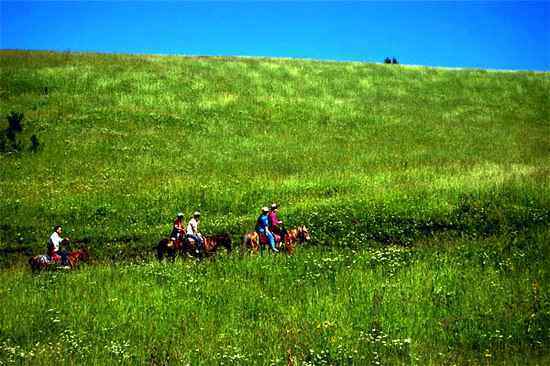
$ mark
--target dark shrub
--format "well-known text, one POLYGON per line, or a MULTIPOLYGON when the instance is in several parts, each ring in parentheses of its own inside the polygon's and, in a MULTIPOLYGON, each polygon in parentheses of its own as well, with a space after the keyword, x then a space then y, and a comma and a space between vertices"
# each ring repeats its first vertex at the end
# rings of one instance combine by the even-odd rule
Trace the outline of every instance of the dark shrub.
POLYGON ((38 151, 40 146, 40 143, 36 135, 33 134, 30 139, 31 141, 30 151, 33 152, 33 153, 38 151))
POLYGON ((9 124, 8 130, 10 130, 16 133, 22 131, 22 127, 21 123, 24 117, 24 113, 11 112, 7 117, 9 124))

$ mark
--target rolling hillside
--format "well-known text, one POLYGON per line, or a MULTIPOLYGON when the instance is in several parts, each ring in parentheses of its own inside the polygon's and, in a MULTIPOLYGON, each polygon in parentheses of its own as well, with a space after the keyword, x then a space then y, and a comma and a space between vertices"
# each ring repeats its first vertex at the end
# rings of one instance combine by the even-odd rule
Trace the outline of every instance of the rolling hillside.
POLYGON ((42 146, 41 152, 1 156, 1 243, 10 247, 15 240, 27 247, 43 241, 54 223, 62 223, 71 236, 104 242, 119 240, 148 243, 167 233, 174 214, 202 209, 205 232, 228 231, 237 234, 252 228, 259 207, 276 200, 292 223, 307 221, 321 234, 335 230, 325 219, 335 212, 343 221, 355 219, 365 226, 374 225, 370 220, 394 214, 404 220, 439 221, 445 225, 473 199, 502 203, 547 211, 549 199, 550 133, 549 109, 550 76, 545 73, 488 72, 481 70, 451 70, 356 63, 337 63, 281 59, 144 56, 5 51, 0 52, 0 115, 5 116, 12 111, 24 113, 22 140, 28 145, 29 136, 36 133, 42 146))
POLYGON ((20 151, 0 154, 0 364, 64 365, 171 365, 542 365, 550 362, 550 77, 549 73, 497 72, 281 59, 146 56, 10 51, 0 51, 0 115, 6 117, 13 112, 24 114, 20 151), (304 223, 311 231, 312 241, 298 247, 293 256, 221 254, 212 259, 198 262, 184 258, 159 263, 153 255, 153 245, 168 233, 176 212, 202 210, 202 233, 230 232, 237 247, 244 232, 252 230, 259 208, 274 201, 280 204, 280 215, 288 227, 304 223), (66 234, 88 245, 93 261, 69 272, 54 271, 32 274, 25 262, 31 253, 43 253, 54 224, 63 224, 66 234), (31 135, 38 136, 39 151, 29 151, 31 135))

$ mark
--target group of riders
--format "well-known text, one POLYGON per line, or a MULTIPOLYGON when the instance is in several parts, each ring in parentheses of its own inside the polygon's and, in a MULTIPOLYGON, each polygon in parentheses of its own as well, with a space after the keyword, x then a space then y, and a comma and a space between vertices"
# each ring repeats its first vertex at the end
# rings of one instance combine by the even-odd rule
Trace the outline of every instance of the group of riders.
POLYGON ((197 254, 203 250, 204 246, 204 238, 198 229, 200 222, 200 215, 201 215, 199 211, 195 211, 192 217, 185 228, 183 222, 184 218, 184 214, 180 212, 177 216, 176 220, 174 221, 172 231, 170 236, 170 240, 174 242, 181 242, 185 238, 194 240, 196 244, 195 250, 197 254))
POLYGON ((262 207, 261 212, 258 218, 257 218, 255 231, 259 234, 260 238, 263 234, 267 240, 269 246, 273 252, 280 252, 276 247, 276 235, 280 236, 280 242, 283 243, 285 242, 285 237, 287 233, 282 221, 278 218, 278 207, 276 203, 272 203, 270 210, 266 207, 262 207))
MULTIPOLYGON (((280 242, 284 243, 287 232, 283 225, 283 221, 278 218, 278 207, 276 203, 272 203, 271 208, 266 207, 262 207, 256 222, 255 230, 261 238, 264 238, 273 252, 280 252, 276 247, 276 235, 280 242)), ((185 239, 191 239, 195 241, 196 245, 195 250, 197 254, 204 251, 204 236, 199 232, 199 228, 201 213, 196 210, 186 226, 184 223, 184 214, 180 212, 175 219, 170 237, 170 240, 180 242, 185 239)), ((60 225, 56 225, 53 232, 49 238, 47 254, 50 260, 64 266, 68 266, 68 253, 62 243, 68 241, 68 238, 62 238, 63 229, 60 225)))
MULTIPOLYGON (((267 207, 262 207, 256 222, 255 230, 259 235, 264 237, 269 245, 273 252, 280 252, 276 247, 276 234, 280 238, 280 242, 284 242, 287 232, 283 225, 283 221, 279 219, 277 214, 278 210, 278 205, 274 202, 269 210, 267 207)), ((185 239, 190 239, 194 240, 196 244, 195 251, 197 254, 204 251, 204 237, 198 230, 201 214, 199 211, 195 211, 185 227, 184 222, 184 214, 180 212, 175 219, 170 236, 170 240, 174 242, 180 242, 185 239)))

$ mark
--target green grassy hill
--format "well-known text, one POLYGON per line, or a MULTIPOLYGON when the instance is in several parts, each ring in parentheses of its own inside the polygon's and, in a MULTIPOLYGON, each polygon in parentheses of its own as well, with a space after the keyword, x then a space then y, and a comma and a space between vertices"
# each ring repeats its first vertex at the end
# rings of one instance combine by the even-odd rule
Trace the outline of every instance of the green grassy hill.
MULTIPOLYGON (((278 59, 146 56, 0 51, 0 116, 15 111, 24 113, 22 140, 36 133, 43 147, 42 152, 0 156, 1 223, 2 246, 18 241, 26 246, 42 245, 53 225, 61 222, 71 236, 103 243, 116 240, 150 243, 168 232, 175 213, 202 209, 205 232, 229 231, 236 235, 252 228, 259 208, 273 201, 280 203, 283 215, 291 223, 308 222, 319 238, 354 220, 367 229, 390 215, 398 217, 391 226, 396 230, 410 230, 411 220, 424 225, 432 221, 451 227, 455 216, 477 200, 498 205, 549 210, 550 125, 550 76, 546 73, 489 72, 481 70, 445 70, 401 66, 278 59), (343 223, 331 226, 332 212, 343 223)), ((515 212, 521 224, 534 218, 515 212)), ((388 233, 390 239, 407 240, 388 233)))
POLYGON ((0 154, 0 364, 60 365, 165 364, 218 365, 544 365, 550 357, 550 74, 437 69, 417 67, 277 59, 146 56, 0 51, 0 115, 6 129, 9 112, 24 113, 22 140, 25 151, 0 154), (294 256, 275 255, 247 256, 219 254, 214 261, 159 263, 152 257, 154 243, 168 234, 176 212, 203 211, 203 233, 231 232, 236 245, 244 232, 252 230, 260 207, 278 201, 286 225, 307 224, 313 236, 310 245, 299 246, 294 256), (87 242, 94 262, 71 272, 54 271, 32 275, 22 260, 32 253, 41 253, 54 224, 62 224, 70 237, 87 242), (28 151, 30 135, 37 135, 42 147, 35 153, 28 151))

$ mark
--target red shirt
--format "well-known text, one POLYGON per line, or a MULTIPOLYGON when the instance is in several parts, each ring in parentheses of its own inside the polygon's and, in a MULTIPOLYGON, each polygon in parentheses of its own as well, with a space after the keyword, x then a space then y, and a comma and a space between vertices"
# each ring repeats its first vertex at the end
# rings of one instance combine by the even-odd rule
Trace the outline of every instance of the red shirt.
POLYGON ((278 219, 277 214, 275 211, 270 211, 268 215, 268 218, 271 226, 276 226, 280 224, 282 222, 278 219))
POLYGON ((179 231, 183 231, 183 228, 182 219, 178 218, 174 221, 174 228, 178 230, 179 231))

